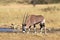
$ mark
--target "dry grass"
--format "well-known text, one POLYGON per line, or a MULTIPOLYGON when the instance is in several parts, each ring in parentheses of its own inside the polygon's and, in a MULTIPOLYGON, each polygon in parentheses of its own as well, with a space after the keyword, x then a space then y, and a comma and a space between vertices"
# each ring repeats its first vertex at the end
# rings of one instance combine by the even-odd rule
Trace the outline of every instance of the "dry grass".
POLYGON ((10 23, 18 24, 22 24, 23 17, 25 13, 28 13, 29 15, 33 14, 38 15, 43 15, 45 17, 46 21, 46 26, 49 27, 59 27, 60 25, 60 4, 56 4, 42 5, 38 5, 35 7, 34 7, 31 5, 17 4, 12 4, 4 6, 0 5, 0 24, 12 24, 10 23), (46 12, 46 10, 47 10, 47 11, 46 12))
POLYGON ((51 34, 46 34, 48 35, 42 34, 38 34, 40 33, 34 34, 29 34, 17 33, 18 34, 14 33, 0 33, 0 40, 58 40, 56 39, 60 40, 60 34, 55 34, 57 33, 51 34))
MULTIPOLYGON (((60 27, 60 4, 56 4, 42 5, 36 5, 36 7, 34 7, 31 5, 15 4, 11 4, 9 5, 5 5, 7 6, 0 5, 0 25, 6 24, 9 25, 12 23, 21 25, 22 23, 23 17, 25 13, 28 13, 30 15, 34 14, 37 15, 43 15, 45 17, 46 21, 46 27, 54 27, 55 28, 60 27), (53 11, 54 6, 55 8, 53 11), (44 10, 48 9, 47 10, 47 11, 44 10), (49 10, 49 8, 50 8, 50 9, 49 10), (57 11, 57 9, 58 9, 58 10, 57 11)), ((60 32, 56 33, 48 33, 47 35, 36 33, 38 34, 30 34, 16 33, 0 33, 0 40, 60 40, 60 33, 59 35, 60 32)))

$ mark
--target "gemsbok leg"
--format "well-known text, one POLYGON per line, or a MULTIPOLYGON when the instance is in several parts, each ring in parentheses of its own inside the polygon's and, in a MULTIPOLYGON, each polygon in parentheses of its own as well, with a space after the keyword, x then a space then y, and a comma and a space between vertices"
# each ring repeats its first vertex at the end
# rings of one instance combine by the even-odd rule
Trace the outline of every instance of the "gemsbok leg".
POLYGON ((36 25, 34 23, 34 33, 36 33, 36 25))
POLYGON ((41 27, 43 27, 41 22, 40 24, 40 32, 42 33, 43 28, 41 27))
POLYGON ((40 31, 42 32, 44 28, 44 33, 46 33, 46 30, 45 23, 40 23, 40 31))
POLYGON ((27 34, 28 33, 29 33, 31 29, 30 30, 31 26, 29 26, 27 34))

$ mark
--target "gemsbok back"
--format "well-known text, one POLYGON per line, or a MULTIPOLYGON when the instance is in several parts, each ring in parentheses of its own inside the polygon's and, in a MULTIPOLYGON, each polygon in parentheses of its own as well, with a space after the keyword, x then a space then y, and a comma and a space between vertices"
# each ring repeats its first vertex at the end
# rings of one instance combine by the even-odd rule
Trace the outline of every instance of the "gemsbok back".
POLYGON ((32 25, 33 25, 35 34, 36 32, 36 24, 40 24, 40 32, 41 30, 41 33, 44 28, 44 33, 46 33, 45 20, 43 16, 41 15, 33 15, 27 16, 28 15, 24 16, 26 18, 24 19, 23 17, 23 21, 25 21, 22 25, 22 31, 25 32, 26 32, 26 27, 28 30, 28 34, 32 25))

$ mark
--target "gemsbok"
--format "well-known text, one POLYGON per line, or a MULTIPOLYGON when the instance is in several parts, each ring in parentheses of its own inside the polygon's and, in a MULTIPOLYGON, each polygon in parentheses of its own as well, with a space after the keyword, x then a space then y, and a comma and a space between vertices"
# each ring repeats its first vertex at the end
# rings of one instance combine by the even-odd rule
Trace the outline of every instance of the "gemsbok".
POLYGON ((27 16, 28 15, 24 16, 26 18, 22 18, 24 19, 22 20, 26 22, 22 23, 22 31, 25 32, 26 32, 26 29, 28 29, 28 34, 32 25, 34 26, 34 31, 36 34, 36 24, 40 24, 40 32, 41 30, 41 33, 44 28, 44 33, 46 33, 45 20, 45 18, 41 15, 33 15, 27 16))

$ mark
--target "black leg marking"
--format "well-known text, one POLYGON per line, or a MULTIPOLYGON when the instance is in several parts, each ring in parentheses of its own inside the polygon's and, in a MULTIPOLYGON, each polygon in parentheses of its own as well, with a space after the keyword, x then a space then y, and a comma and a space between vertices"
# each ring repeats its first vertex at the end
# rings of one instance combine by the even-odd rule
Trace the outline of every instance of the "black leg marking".
POLYGON ((44 27, 45 27, 45 23, 40 23, 40 29, 44 27))
POLYGON ((36 27, 34 23, 34 29, 36 27))
POLYGON ((31 28, 31 26, 28 27, 31 28))
POLYGON ((40 31, 43 26, 42 23, 40 23, 40 31))

